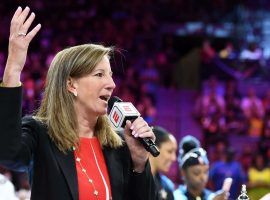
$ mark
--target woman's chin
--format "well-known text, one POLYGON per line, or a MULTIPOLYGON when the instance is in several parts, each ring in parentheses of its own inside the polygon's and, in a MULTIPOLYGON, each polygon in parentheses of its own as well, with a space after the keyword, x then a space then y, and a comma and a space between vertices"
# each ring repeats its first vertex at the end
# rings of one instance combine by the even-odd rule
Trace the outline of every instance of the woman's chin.
POLYGON ((97 112, 98 117, 99 116, 103 116, 107 114, 107 108, 106 110, 102 110, 97 112))

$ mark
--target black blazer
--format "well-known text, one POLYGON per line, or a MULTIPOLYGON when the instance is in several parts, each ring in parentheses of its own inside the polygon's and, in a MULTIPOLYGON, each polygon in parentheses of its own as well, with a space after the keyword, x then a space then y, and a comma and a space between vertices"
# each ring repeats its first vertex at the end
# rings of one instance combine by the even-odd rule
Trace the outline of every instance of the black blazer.
MULTIPOLYGON (((69 151, 65 154, 58 150, 58 149, 47 133, 46 126, 30 117, 24 117, 21 121, 21 111, 22 91, 22 87, 14 88, 0 88, 0 163, 7 167, 12 169, 30 172, 31 189, 32 193, 31 200, 78 200, 78 185, 77 178, 74 155, 72 151, 69 151)), ((151 200, 155 199, 155 189, 153 177, 152 177, 149 163, 146 164, 145 172, 139 174, 132 172, 132 160, 127 146, 115 149, 105 147, 103 151, 110 178, 113 200, 151 200)))

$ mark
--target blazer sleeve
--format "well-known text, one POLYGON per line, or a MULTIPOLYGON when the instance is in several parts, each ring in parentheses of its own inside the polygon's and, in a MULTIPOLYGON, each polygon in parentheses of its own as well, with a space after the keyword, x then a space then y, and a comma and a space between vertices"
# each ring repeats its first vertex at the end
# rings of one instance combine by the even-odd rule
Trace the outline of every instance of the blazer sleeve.
POLYGON ((129 190, 130 196, 132 200, 155 200, 157 197, 157 192, 154 181, 151 171, 151 169, 149 161, 147 161, 144 172, 140 173, 132 172, 131 175, 131 180, 129 190))
POLYGON ((37 145, 37 134, 35 134, 37 126, 33 125, 36 121, 30 117, 24 118, 22 123, 22 87, 8 88, 0 87, 0 164, 1 164, 10 169, 22 171, 25 171, 30 164, 34 150, 37 145))
MULTIPOLYGON (((151 168, 149 160, 146 162, 145 169, 142 173, 138 173, 132 170, 133 167, 132 160, 129 149, 126 144, 124 149, 123 147, 125 153, 124 153, 123 157, 128 158, 129 161, 126 162, 128 162, 129 170, 128 169, 129 176, 128 197, 129 200, 156 200, 158 196, 157 194, 158 194, 154 180, 151 170, 151 168)), ((124 141, 124 132, 118 131, 120 132, 117 132, 124 141)))

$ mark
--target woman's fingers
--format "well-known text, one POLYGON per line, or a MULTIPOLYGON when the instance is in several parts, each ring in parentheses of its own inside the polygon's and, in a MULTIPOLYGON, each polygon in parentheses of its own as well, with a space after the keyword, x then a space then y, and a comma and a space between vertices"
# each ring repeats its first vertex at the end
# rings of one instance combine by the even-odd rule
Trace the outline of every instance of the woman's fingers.
POLYGON ((142 117, 138 117, 132 124, 131 128, 132 132, 132 135, 134 135, 139 132, 140 129, 144 127, 147 127, 148 125, 143 119, 142 117))
POLYGON ((30 8, 27 6, 21 13, 18 17, 17 19, 18 21, 18 25, 16 31, 19 32, 24 30, 21 30, 22 26, 24 23, 30 11, 30 8))
POLYGON ((26 8, 22 10, 22 9, 23 8, 19 7, 18 8, 15 12, 11 21, 9 43, 9 45, 8 66, 12 66, 13 70, 17 71, 22 70, 26 60, 27 52, 29 44, 34 37, 37 33, 40 30, 41 26, 40 24, 36 25, 33 29, 29 31, 29 28, 32 24, 35 18, 35 14, 33 13, 32 12, 29 16, 30 9, 31 8, 27 7, 26 8))
POLYGON ((30 15, 21 27, 19 31, 20 33, 24 33, 27 34, 28 30, 35 18, 35 14, 32 12, 30 15))
POLYGON ((148 130, 141 133, 139 133, 136 135, 135 136, 135 137, 146 138, 150 138, 155 141, 155 138, 154 138, 152 130, 149 130, 148 128, 148 130))
POLYGON ((137 131, 132 131, 132 135, 135 137, 140 137, 143 135, 141 134, 147 133, 152 131, 150 127, 148 126, 142 126, 142 127, 136 130, 137 131))
POLYGON ((39 24, 35 26, 26 36, 26 37, 29 41, 30 42, 38 32, 40 30, 41 26, 41 24, 39 24))
POLYGON ((138 128, 139 128, 144 125, 148 125, 146 121, 143 121, 145 120, 141 117, 139 117, 134 121, 133 120, 131 128, 132 130, 138 128))
POLYGON ((135 135, 139 133, 140 129, 141 129, 148 126, 148 124, 144 121, 142 117, 138 117, 135 121, 134 120, 130 128, 132 130, 131 134, 135 136, 135 135))
POLYGON ((28 7, 26 7, 23 11, 21 7, 18 7, 11 21, 10 36, 14 42, 15 40, 20 41, 21 46, 22 45, 26 45, 26 47, 28 46, 31 41, 37 33, 40 30, 41 26, 40 24, 36 25, 29 33, 27 33, 35 18, 35 13, 32 12, 29 16, 30 8, 28 7))
POLYGON ((12 33, 16 32, 18 24, 18 20, 17 20, 22 11, 22 8, 20 7, 18 7, 12 18, 11 22, 10 31, 12 33))
POLYGON ((27 34, 28 30, 35 18, 35 14, 32 12, 29 16, 30 8, 28 7, 26 7, 23 11, 21 7, 18 7, 11 21, 10 33, 11 33, 10 35, 14 37, 20 36, 24 36, 27 34))
POLYGON ((131 127, 132 132, 130 133, 135 137, 140 137, 142 138, 149 137, 154 140, 155 140, 155 137, 153 133, 152 129, 142 117, 137 118, 132 124, 131 127))

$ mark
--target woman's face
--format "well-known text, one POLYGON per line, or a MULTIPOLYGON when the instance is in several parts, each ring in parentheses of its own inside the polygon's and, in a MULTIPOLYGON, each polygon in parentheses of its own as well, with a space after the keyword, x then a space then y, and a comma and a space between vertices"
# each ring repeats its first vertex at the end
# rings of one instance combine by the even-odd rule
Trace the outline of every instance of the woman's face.
POLYGON ((184 170, 182 170, 182 173, 186 184, 188 188, 192 188, 194 190, 198 191, 202 191, 205 187, 208 181, 209 171, 209 165, 201 164, 197 164, 199 165, 195 165, 191 166, 184 170))
POLYGON ((107 112, 108 101, 115 87, 115 84, 112 78, 112 73, 110 64, 108 56, 104 56, 100 63, 97 65, 91 73, 83 77, 74 79, 73 82, 73 86, 77 93, 77 97, 75 99, 75 108, 76 112, 81 114, 86 113, 87 116, 91 115, 92 116, 98 116, 106 114, 107 112))
POLYGON ((161 144, 159 148, 160 152, 160 155, 153 160, 155 161, 157 168, 157 170, 161 172, 165 173, 169 171, 171 165, 176 159, 177 143, 175 138, 171 135, 170 135, 168 140, 162 143, 161 144))

